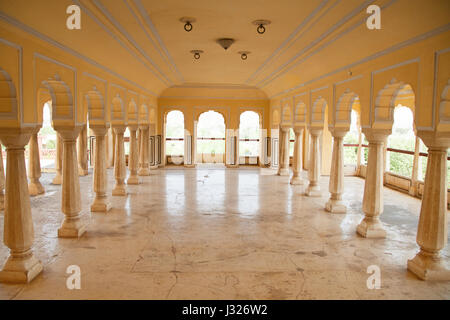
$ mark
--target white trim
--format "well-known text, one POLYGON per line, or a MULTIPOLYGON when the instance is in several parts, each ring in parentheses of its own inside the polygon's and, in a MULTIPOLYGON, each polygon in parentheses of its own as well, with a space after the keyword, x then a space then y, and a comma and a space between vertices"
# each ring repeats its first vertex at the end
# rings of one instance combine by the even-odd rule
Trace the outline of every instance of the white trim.
POLYGON ((100 81, 104 83, 107 83, 107 81, 95 75, 91 74, 87 72, 83 72, 83 75, 94 79, 100 81))

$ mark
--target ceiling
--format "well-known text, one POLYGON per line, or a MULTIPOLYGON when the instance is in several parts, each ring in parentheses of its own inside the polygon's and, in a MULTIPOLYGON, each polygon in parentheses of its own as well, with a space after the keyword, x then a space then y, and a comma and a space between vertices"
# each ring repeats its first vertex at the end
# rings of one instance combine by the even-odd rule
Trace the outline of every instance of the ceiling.
POLYGON ((449 23, 450 1, 446 0, 278 0, 229 0, 225 1, 207 0, 60 0, 0 0, 0 11, 123 76, 158 94, 168 87, 183 85, 191 86, 197 84, 237 85, 261 88, 269 97, 282 91, 348 65, 394 45, 449 23), (66 6, 77 3, 82 9, 82 30, 70 31, 65 28, 66 6), (365 21, 368 15, 365 9, 371 4, 378 4, 382 9, 382 30, 371 31, 366 28, 365 21), (258 34, 251 22, 257 19, 267 19, 272 21, 264 35, 258 34), (185 32, 179 18, 184 16, 196 17, 192 32, 185 32), (222 37, 234 38, 236 42, 226 51, 214 41, 222 37), (200 59, 196 61, 190 51, 194 49, 204 50, 200 59), (249 58, 243 62, 237 52, 242 50, 250 51, 249 58))

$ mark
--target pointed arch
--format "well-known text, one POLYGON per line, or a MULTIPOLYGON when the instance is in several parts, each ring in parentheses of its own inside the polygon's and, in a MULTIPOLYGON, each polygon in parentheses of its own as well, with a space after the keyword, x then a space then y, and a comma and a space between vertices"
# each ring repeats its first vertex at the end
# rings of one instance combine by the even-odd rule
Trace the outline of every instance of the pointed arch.
POLYGON ((1 68, 0 69, 0 119, 17 119, 18 114, 17 103, 18 105, 17 96, 17 92, 14 83, 11 78, 9 74, 1 68))

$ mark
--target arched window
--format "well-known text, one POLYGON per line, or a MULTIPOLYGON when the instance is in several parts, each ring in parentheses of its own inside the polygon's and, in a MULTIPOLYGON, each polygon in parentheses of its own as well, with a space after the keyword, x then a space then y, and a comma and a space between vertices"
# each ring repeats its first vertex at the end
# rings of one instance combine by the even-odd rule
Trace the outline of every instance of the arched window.
MULTIPOLYGON (((171 111, 167 114, 165 128, 165 141, 166 139, 165 152, 166 156, 169 156, 169 161, 173 157, 184 157, 184 116, 182 112, 177 110, 173 110, 175 111, 171 111)), ((171 160, 167 163, 172 162, 171 160)))
POLYGON ((414 158, 415 142, 416 139, 413 128, 413 114, 410 108, 398 104, 394 110, 394 120, 392 132, 388 139, 388 157, 386 170, 399 175, 411 178, 414 158), (402 152, 404 151, 409 151, 409 154, 402 152))
POLYGON ((38 139, 39 149, 41 154, 40 159, 40 164, 43 172, 50 171, 56 167, 55 163, 56 155, 56 132, 52 126, 51 107, 51 103, 48 102, 44 104, 43 111, 43 124, 41 129, 38 134, 38 139))
POLYGON ((246 164, 245 158, 249 158, 248 163, 253 164, 257 164, 257 158, 260 152, 260 118, 258 113, 251 111, 245 111, 240 115, 239 138, 239 157, 245 157, 244 161, 240 161, 240 164, 246 164))
POLYGON ((224 163, 225 149, 225 124, 224 117, 220 113, 213 111, 209 111, 201 114, 197 124, 197 163, 224 163))

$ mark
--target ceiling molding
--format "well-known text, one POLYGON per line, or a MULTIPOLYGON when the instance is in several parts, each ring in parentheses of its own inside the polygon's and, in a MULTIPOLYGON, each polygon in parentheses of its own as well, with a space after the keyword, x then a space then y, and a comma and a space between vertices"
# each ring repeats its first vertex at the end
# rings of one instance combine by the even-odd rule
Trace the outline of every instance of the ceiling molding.
MULTIPOLYGON (((366 22, 366 17, 351 27, 345 30, 339 34, 329 41, 324 44, 304 58, 297 62, 295 60, 319 43, 336 30, 357 15, 361 13, 362 10, 375 0, 366 0, 365 2, 353 10, 347 15, 322 34, 312 42, 297 53, 290 59, 279 67, 266 77, 258 82, 256 86, 263 88, 282 75, 289 71, 296 66, 303 62, 304 62, 315 54, 320 51, 352 30, 361 24, 366 22), (294 63, 290 66, 288 65, 294 63)), ((382 10, 398 0, 391 0, 388 4, 381 8, 382 10)))
MULTIPOLYGON (((269 58, 267 58, 255 72, 247 79, 245 83, 251 82, 268 64, 271 60, 275 58, 275 56, 279 54, 281 55, 285 48, 291 40, 295 38, 295 39, 286 49, 292 46, 293 43, 297 42, 301 37, 294 38, 306 25, 330 0, 323 0, 319 5, 319 6, 314 9, 302 22, 284 41, 272 54, 269 58)), ((337 0, 335 4, 339 3, 342 0, 337 0)), ((335 6, 333 5, 331 8, 335 6)), ((328 8, 326 12, 329 10, 328 8)))
POLYGON ((114 26, 139 52, 152 66, 152 67, 156 69, 169 85, 172 85, 172 82, 152 59, 147 54, 127 31, 112 15, 107 9, 101 2, 100 0, 92 0, 92 1, 102 13, 114 26))
POLYGON ((254 97, 217 97, 197 96, 161 96, 157 98, 160 99, 187 99, 192 100, 192 99, 213 100, 253 100, 268 101, 268 98, 254 97))
POLYGON ((38 38, 43 41, 48 43, 80 59, 81 60, 98 68, 125 82, 126 82, 135 87, 154 96, 157 96, 157 94, 148 89, 147 89, 128 79, 104 66, 100 64, 94 60, 85 56, 78 52, 60 43, 45 35, 15 19, 7 15, 0 11, 0 19, 16 27, 21 30, 30 34, 38 38))
POLYGON ((78 0, 73 0, 73 2, 77 4, 83 10, 87 13, 87 15, 109 35, 117 42, 126 50, 139 62, 147 69, 159 80, 165 85, 168 86, 169 84, 162 78, 151 68, 132 50, 117 36, 95 16, 95 14, 91 11, 84 5, 78 0))
MULTIPOLYGON (((169 66, 172 66, 173 69, 178 76, 179 80, 183 83, 185 81, 183 76, 177 67, 173 59, 164 43, 161 38, 157 30, 140 0, 133 0, 134 4, 139 12, 140 15, 145 22, 160 46, 160 48, 155 44, 153 40, 142 25, 138 18, 136 19, 143 30, 154 46, 161 55, 161 50, 167 58, 169 62, 169 66)), ((132 11, 127 2, 127 0, 123 0, 126 4, 130 11, 132 11)), ((134 12, 132 16, 135 16, 134 12)))
POLYGON ((335 70, 322 75, 286 90, 277 93, 269 97, 269 99, 273 99, 281 95, 287 94, 300 88, 333 75, 337 73, 342 72, 349 69, 359 65, 378 58, 391 53, 408 46, 424 40, 450 30, 450 23, 449 23, 420 35, 402 42, 394 45, 386 49, 380 51, 372 55, 366 57, 348 65, 339 68, 335 70))

